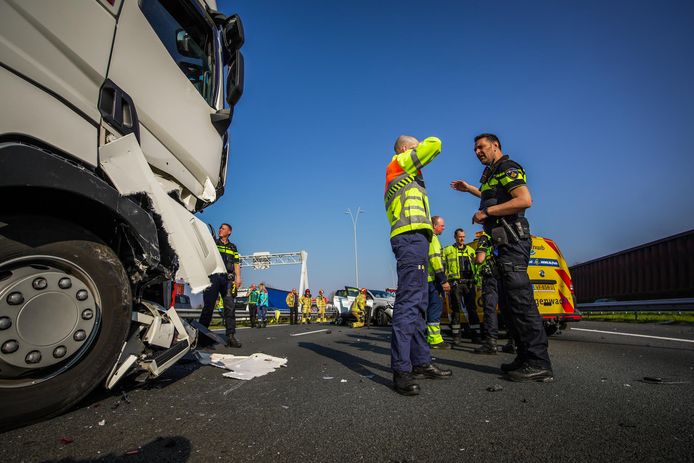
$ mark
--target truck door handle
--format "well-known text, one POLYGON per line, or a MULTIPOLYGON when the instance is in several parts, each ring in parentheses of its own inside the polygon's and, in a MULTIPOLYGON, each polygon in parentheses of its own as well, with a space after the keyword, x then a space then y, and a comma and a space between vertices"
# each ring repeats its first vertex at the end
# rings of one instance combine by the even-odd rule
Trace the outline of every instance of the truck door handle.
POLYGON ((139 123, 135 106, 131 97, 108 78, 102 86, 100 91, 99 108, 102 118, 106 122, 123 135, 134 133, 139 143, 140 140, 139 123))

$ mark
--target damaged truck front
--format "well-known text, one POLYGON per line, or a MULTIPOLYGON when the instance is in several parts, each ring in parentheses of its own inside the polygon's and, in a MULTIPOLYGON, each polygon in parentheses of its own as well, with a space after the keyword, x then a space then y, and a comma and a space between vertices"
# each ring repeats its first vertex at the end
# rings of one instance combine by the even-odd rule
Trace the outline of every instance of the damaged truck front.
POLYGON ((88 0, 77 2, 48 2, 40 0, 0 0, 0 220, 0 430, 59 414, 76 403, 100 383, 112 388, 121 377, 135 372, 139 379, 155 378, 196 345, 198 331, 181 320, 170 306, 170 281, 178 275, 198 291, 209 284, 207 276, 224 268, 209 231, 194 214, 217 200, 224 192, 228 151, 228 128, 243 88, 243 29, 239 16, 219 14, 212 0, 88 0))

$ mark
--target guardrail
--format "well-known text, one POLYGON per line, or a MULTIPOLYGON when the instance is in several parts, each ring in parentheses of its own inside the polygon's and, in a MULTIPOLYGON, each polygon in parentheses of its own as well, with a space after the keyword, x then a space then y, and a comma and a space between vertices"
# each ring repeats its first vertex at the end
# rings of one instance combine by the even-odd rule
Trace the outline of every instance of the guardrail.
POLYGON ((694 311, 694 298, 683 298, 681 299, 641 300, 642 301, 615 301, 577 304, 577 308, 582 312, 588 313, 611 312, 620 312, 624 313, 635 312, 689 312, 694 311))
MULTIPOLYGON (((202 309, 181 309, 179 308, 175 310, 181 318, 188 319, 192 319, 196 320, 200 317, 202 309)), ((240 308, 237 306, 235 313, 235 317, 237 321, 246 321, 250 320, 250 315, 247 308, 240 308)), ((288 309, 281 309, 269 307, 267 313, 268 319, 274 317, 274 310, 280 310, 280 317, 288 318, 290 313, 288 309)), ((330 319, 334 318, 335 310, 333 306, 326 307, 326 318, 330 319)), ((220 319, 224 316, 221 310, 215 309, 213 312, 213 319, 220 319)), ((301 317, 301 311, 299 308, 299 317, 301 317)), ((317 312, 311 312, 314 314, 317 312)))

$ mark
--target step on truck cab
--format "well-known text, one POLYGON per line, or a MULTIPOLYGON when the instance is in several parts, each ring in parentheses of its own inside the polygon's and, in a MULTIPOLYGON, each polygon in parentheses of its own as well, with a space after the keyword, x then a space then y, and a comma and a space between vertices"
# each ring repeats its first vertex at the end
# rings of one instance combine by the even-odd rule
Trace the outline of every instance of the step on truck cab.
POLYGON ((0 193, 0 362, 0 430, 59 414, 76 403, 100 383, 112 388, 123 376, 134 372, 141 381, 159 375, 197 344, 198 330, 179 319, 171 302, 171 282, 176 276, 187 281, 196 292, 210 284, 207 276, 224 268, 206 225, 193 215, 216 201, 224 192, 229 149, 228 129, 235 105, 243 92, 243 29, 240 17, 221 14, 212 0, 92 0, 61 2, 34 0, 0 0, 0 193))

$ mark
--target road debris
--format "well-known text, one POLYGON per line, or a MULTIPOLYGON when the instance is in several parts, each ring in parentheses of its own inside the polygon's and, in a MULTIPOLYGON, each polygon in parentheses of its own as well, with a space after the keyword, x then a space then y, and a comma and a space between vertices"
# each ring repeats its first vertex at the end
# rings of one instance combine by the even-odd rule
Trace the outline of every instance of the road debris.
POLYGON ((340 383, 341 381, 341 383, 345 383, 349 381, 346 379, 341 379, 340 383))
POLYGON ((504 390, 502 389, 504 388, 500 385, 496 384, 495 385, 487 387, 486 390, 490 392, 496 392, 504 390))
POLYGON ((103 418, 102 420, 98 422, 99 427, 100 426, 104 426, 106 422, 105 418, 104 420, 103 418))
POLYGON ((238 356, 230 354, 211 354, 204 352, 196 351, 195 354, 202 365, 209 365, 228 370, 223 376, 242 380, 249 380, 273 372, 280 367, 286 367, 288 360, 285 358, 274 357, 261 353, 255 353, 249 356, 238 356))
POLYGON ((678 381, 671 379, 660 377, 645 376, 640 380, 637 381, 649 384, 673 385, 678 384, 687 384, 689 381, 678 381))
POLYGON ((63 445, 67 445, 73 443, 74 441, 74 439, 70 437, 62 437, 60 440, 60 441, 63 445))
POLYGON ((321 379, 326 380, 331 380, 335 378, 332 376, 325 376, 321 379))

